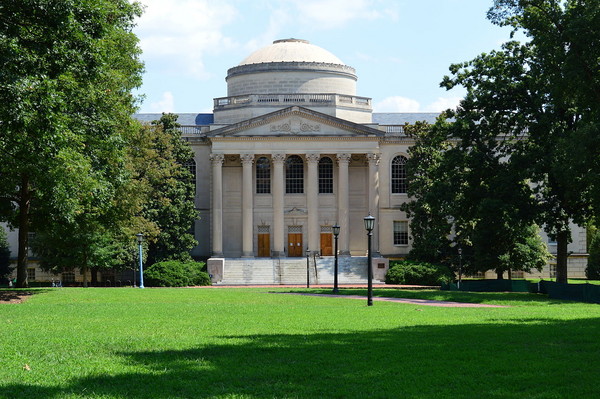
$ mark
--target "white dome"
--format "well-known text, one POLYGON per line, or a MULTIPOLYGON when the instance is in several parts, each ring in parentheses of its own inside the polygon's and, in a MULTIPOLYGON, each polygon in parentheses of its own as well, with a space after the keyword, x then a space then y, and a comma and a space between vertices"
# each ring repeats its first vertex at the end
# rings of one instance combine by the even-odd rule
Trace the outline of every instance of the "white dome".
POLYGON ((242 61, 238 66, 253 64, 280 62, 307 62, 345 65, 340 59, 328 51, 320 47, 310 44, 308 41, 299 39, 285 39, 273 41, 273 44, 256 51, 242 61))

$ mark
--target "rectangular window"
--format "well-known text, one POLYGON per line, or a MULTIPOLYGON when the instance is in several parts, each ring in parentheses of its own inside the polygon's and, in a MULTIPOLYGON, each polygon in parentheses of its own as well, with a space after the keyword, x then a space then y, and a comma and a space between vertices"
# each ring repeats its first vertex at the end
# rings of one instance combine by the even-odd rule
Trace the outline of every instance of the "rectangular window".
POLYGON ((257 160, 256 165, 256 194, 270 194, 271 192, 270 161, 266 157, 262 157, 257 160))
POLYGON ((36 269, 34 268, 27 268, 27 277, 28 281, 35 281, 36 277, 36 269))
POLYGON ((75 273, 73 272, 63 272, 61 276, 63 285, 65 283, 74 283, 75 281, 75 273))
POLYGON ((393 227, 394 229, 393 233, 394 245, 408 245, 408 221, 394 221, 393 227))

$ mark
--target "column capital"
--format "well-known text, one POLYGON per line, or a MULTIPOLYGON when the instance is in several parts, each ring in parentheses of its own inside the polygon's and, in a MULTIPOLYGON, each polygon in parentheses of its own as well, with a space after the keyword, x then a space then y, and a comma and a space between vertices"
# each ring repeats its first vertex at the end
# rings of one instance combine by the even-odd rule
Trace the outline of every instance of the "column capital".
POLYGON ((310 153, 311 154, 306 154, 305 157, 308 163, 318 163, 320 160, 321 159, 320 154, 310 153))
POLYGON ((286 157, 286 155, 284 154, 278 153, 272 155, 272 159, 274 163, 282 163, 285 161, 286 157))
POLYGON ((252 154, 240 154, 240 157, 242 164, 249 164, 251 165, 254 161, 255 156, 252 154))
POLYGON ((224 154, 212 153, 211 152, 210 157, 209 157, 214 166, 215 165, 220 164, 222 165, 224 161, 224 154))
POLYGON ((350 154, 346 153, 339 153, 341 154, 336 154, 336 156, 338 163, 349 163, 351 156, 350 154))
POLYGON ((378 165, 380 161, 381 157, 381 155, 380 154, 372 153, 368 153, 366 156, 369 164, 371 164, 378 165))

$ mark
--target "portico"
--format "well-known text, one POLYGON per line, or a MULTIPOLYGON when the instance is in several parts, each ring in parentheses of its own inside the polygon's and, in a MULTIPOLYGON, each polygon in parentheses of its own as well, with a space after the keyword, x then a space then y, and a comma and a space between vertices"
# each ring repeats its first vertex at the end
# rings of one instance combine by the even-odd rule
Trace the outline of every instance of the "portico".
MULTIPOLYGON (((377 161, 379 157, 376 148, 371 152, 358 151, 346 152, 333 152, 339 145, 339 140, 277 137, 270 141, 271 150, 249 153, 247 147, 243 152, 232 150, 249 139, 243 136, 238 140, 224 138, 213 141, 221 152, 211 152, 212 168, 212 257, 291 257, 304 256, 307 249, 313 254, 332 255, 331 245, 332 237, 331 226, 337 223, 341 226, 339 245, 339 255, 365 255, 364 249, 351 246, 351 216, 360 217, 370 212, 376 215, 379 204, 378 187, 379 174, 377 161), (229 195, 240 198, 238 210, 227 206, 224 213, 223 204, 232 201, 223 199, 224 185, 229 195), (235 245, 234 236, 241 233, 241 248, 235 245), (237 232, 233 226, 241 227, 241 231, 237 232), (351 201, 355 205, 350 209, 351 201), (315 147, 322 147, 321 152, 315 147), (265 169, 268 173, 265 179, 265 169)), ((346 137, 346 142, 363 147, 356 138, 346 137)), ((374 142, 367 136, 366 143, 374 142)))

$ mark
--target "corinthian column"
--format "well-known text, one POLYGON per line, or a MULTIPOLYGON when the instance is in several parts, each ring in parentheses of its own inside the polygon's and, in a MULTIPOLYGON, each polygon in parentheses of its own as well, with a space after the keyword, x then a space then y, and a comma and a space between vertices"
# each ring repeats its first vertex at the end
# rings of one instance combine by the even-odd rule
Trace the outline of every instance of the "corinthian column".
POLYGON ((319 232, 318 213, 318 163, 321 157, 317 154, 307 154, 306 158, 308 166, 307 183, 307 189, 306 193, 307 199, 308 221, 308 249, 312 252, 318 252, 320 247, 319 239, 320 230, 319 232))
POLYGON ((253 190, 252 167, 254 160, 254 155, 250 154, 241 155, 242 169, 242 233, 243 239, 242 243, 243 257, 254 257, 253 246, 253 190))
POLYGON ((212 163, 212 234, 212 257, 223 257, 223 238, 222 234, 223 230, 223 212, 222 205, 223 201, 222 188, 222 167, 224 159, 224 154, 210 154, 210 159, 212 163))
POLYGON ((273 154, 272 158, 273 162, 273 180, 272 184, 273 188, 273 256, 277 257, 284 256, 284 178, 283 168, 285 160, 285 154, 273 154))
POLYGON ((379 171, 378 167, 380 159, 380 154, 367 154, 369 172, 368 191, 368 209, 370 213, 375 219, 375 223, 372 235, 373 233, 372 251, 375 256, 379 256, 379 178, 379 171))
POLYGON ((339 251, 340 255, 350 255, 349 246, 350 241, 349 226, 349 176, 348 169, 350 158, 350 154, 337 154, 338 168, 338 222, 340 226, 339 243, 339 251))

